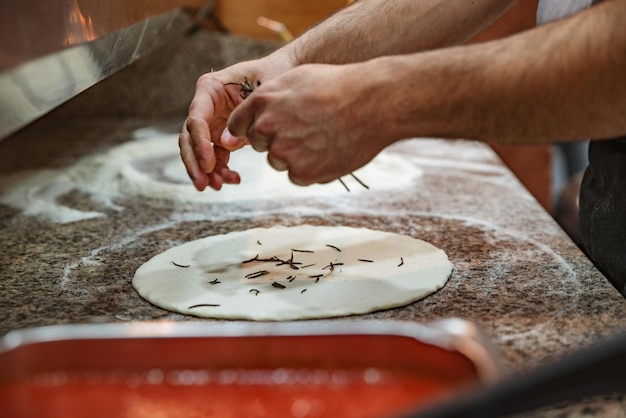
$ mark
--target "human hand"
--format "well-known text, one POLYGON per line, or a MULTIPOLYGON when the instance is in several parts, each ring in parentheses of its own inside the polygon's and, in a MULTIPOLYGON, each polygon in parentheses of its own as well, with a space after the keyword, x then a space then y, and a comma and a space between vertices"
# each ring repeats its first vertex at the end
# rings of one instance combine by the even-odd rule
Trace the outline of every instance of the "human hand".
POLYGON ((230 153, 249 143, 246 138, 233 136, 226 128, 227 121, 233 109, 243 102, 246 97, 242 92, 251 90, 261 83, 271 79, 293 67, 295 63, 294 56, 286 47, 260 59, 238 63, 220 71, 205 74, 198 79, 195 94, 190 106, 189 113, 179 136, 180 153, 189 176, 197 189, 202 192, 207 186, 219 191, 223 184, 238 184, 240 180, 239 174, 229 169, 228 165, 230 153), (241 86, 245 82, 251 86, 241 86))
POLYGON ((240 182, 239 174, 228 168, 230 152, 240 148, 246 143, 245 139, 228 136, 222 140, 222 135, 225 128, 227 119, 237 103, 244 99, 240 96, 239 86, 229 84, 248 76, 244 65, 230 67, 224 71, 206 73, 198 79, 195 95, 191 103, 188 116, 182 128, 179 138, 180 153, 188 173, 195 187, 201 192, 208 186, 216 190, 221 189, 223 183, 236 184, 240 182))
POLYGON ((278 170, 288 170, 291 181, 299 185, 308 185, 314 183, 327 183, 349 173, 366 164, 387 145, 392 142, 391 138, 380 135, 381 127, 377 115, 381 114, 376 95, 370 96, 374 85, 362 80, 368 76, 357 73, 361 67, 356 64, 337 66, 315 64, 299 66, 263 84, 244 102, 234 109, 228 121, 228 131, 237 137, 246 138, 256 151, 268 151, 268 160, 271 166, 278 170))

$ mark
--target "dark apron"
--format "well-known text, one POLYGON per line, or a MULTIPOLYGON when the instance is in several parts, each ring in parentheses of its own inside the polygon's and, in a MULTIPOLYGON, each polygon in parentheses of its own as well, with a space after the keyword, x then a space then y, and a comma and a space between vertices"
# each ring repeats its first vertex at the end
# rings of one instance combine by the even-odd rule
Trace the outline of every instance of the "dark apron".
POLYGON ((582 241, 587 254, 597 267, 625 297, 626 294, 626 137, 616 139, 591 141, 589 148, 589 166, 586 171, 582 182, 579 206, 579 215, 582 241))

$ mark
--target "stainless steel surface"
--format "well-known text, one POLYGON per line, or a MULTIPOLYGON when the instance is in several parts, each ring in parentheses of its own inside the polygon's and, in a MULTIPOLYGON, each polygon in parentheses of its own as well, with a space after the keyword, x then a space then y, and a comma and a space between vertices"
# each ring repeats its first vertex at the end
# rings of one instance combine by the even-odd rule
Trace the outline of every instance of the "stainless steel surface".
POLYGON ((29 0, 0 2, 0 139, 4 138, 91 86, 126 66, 170 39, 190 29, 194 22, 186 10, 173 6, 184 4, 183 0, 160 2, 155 0, 119 1, 108 2, 71 0, 65 1, 29 0))

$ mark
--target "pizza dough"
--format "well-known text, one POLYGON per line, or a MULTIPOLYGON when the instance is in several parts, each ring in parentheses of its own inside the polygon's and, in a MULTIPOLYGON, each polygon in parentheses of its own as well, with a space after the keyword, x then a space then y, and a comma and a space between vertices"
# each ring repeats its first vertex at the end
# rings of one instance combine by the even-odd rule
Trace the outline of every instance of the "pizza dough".
POLYGON ((137 270, 132 284, 142 297, 153 304, 168 310, 201 317, 258 320, 290 320, 334 317, 366 313, 406 305, 423 298, 444 286, 453 268, 443 250, 423 241, 397 234, 358 228, 301 225, 294 227, 259 228, 208 237, 180 245, 155 256, 137 270))

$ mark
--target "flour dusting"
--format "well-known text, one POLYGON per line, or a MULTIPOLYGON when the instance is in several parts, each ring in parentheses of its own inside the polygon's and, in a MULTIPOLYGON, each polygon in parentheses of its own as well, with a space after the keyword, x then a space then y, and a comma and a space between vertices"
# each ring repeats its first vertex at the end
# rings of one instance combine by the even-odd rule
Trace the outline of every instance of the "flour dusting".
MULTIPOLYGON (((114 199, 121 197, 136 197, 167 200, 184 203, 197 203, 216 204, 233 202, 294 199, 321 196, 344 196, 347 192, 339 182, 305 187, 296 186, 290 182, 286 173, 273 170, 266 161, 266 154, 256 152, 249 146, 232 154, 231 167, 240 173, 242 180, 240 185, 224 187, 221 191, 207 190, 201 193, 193 188, 180 158, 176 135, 155 132, 147 137, 144 132, 126 143, 84 158, 73 165, 63 169, 17 173, 0 179, 0 202, 21 209, 28 215, 41 216, 58 223, 68 223, 105 216, 101 211, 83 211, 65 206, 58 202, 60 197, 74 190, 87 194, 93 202, 118 212, 124 208, 114 203, 114 199)), ((382 153, 355 174, 369 186, 370 191, 402 188, 422 175, 422 170, 403 156, 390 153, 382 153)), ((353 178, 347 176, 343 178, 353 195, 369 192, 353 178)))

